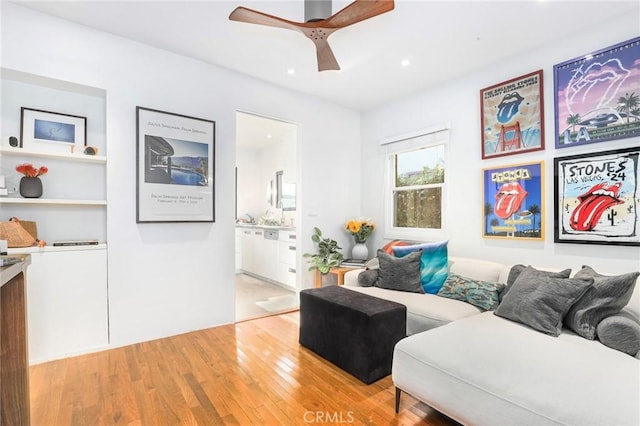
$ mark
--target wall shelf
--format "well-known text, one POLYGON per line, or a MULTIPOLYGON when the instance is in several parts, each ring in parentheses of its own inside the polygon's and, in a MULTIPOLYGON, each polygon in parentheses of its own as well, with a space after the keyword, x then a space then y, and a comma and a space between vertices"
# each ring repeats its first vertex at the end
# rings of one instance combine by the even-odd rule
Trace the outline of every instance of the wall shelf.
POLYGON ((106 156, 91 155, 64 153, 51 153, 35 151, 22 148, 17 148, 4 146, 0 146, 0 154, 8 155, 43 158, 59 159, 73 161, 93 163, 100 163, 104 164, 107 160, 106 156))
POLYGON ((51 245, 43 247, 39 247, 35 246, 20 248, 9 248, 7 252, 8 255, 17 254, 28 254, 53 252, 70 251, 78 251, 101 250, 107 250, 107 243, 99 243, 101 244, 93 245, 69 246, 55 246, 55 247, 51 245))
POLYGON ((107 200, 87 200, 65 199, 28 198, 0 198, 0 204, 11 204, 22 205, 26 204, 39 205, 56 205, 79 206, 107 206, 107 200))

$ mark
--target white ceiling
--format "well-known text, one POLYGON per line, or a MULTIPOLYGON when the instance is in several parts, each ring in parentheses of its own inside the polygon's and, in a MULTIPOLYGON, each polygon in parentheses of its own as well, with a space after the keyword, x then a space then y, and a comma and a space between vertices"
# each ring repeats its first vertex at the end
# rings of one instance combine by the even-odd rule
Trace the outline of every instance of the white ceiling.
MULTIPOLYGON (((616 16, 634 14, 640 17, 640 1, 588 0, 577 1, 555 0, 464 1, 452 0, 396 0, 393 11, 339 30, 330 36, 329 42, 342 70, 318 72, 314 44, 298 32, 282 29, 229 21, 228 16, 234 8, 241 5, 293 21, 304 21, 304 0, 273 1, 269 0, 162 0, 152 1, 50 0, 46 1, 14 1, 24 6, 90 27, 240 72, 274 84, 316 96, 356 110, 365 111, 467 74, 509 57, 603 22, 610 24, 616 16), (401 67, 401 60, 410 60, 409 67, 401 67), (294 69, 296 74, 288 75, 288 69, 294 69)), ((238 146, 263 146, 281 139, 283 134, 291 131, 291 124, 245 114, 237 114, 236 141, 238 146)), ((351 0, 333 0, 333 13, 349 4, 351 0)))
MULTIPOLYGON (((320 97, 353 109, 364 111, 437 85, 444 81, 468 74, 513 55, 562 38, 574 32, 604 23, 611 25, 613 17, 632 14, 640 17, 640 3, 636 0, 623 1, 603 0, 566 1, 562 0, 459 1, 397 0, 393 11, 342 29, 330 36, 329 41, 342 70, 317 72, 314 44, 298 32, 231 21, 227 17, 235 7, 240 5, 295 21, 304 21, 303 0, 274 1, 268 0, 118 1, 75 0, 71 1, 17 1, 21 5, 88 26, 253 76, 274 84, 320 97), (400 65, 404 58, 412 62, 407 68, 400 65), (288 69, 295 69, 294 76, 287 73, 288 69)), ((349 4, 349 0, 333 0, 333 13, 349 4)))

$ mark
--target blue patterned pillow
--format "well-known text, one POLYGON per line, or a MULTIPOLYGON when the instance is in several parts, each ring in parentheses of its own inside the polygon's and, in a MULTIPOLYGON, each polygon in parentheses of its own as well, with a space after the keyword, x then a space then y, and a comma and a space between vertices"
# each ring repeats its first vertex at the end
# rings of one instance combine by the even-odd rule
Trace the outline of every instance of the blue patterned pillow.
POLYGON ((463 301, 485 310, 495 310, 499 304, 499 295, 505 288, 506 284, 486 281, 475 280, 450 272, 444 284, 437 294, 439 296, 453 299, 463 301))
POLYGON ((421 282, 425 293, 437 294, 447 278, 448 270, 448 255, 447 248, 448 240, 434 243, 426 243, 409 246, 396 246, 392 247, 393 251, 396 256, 401 257, 420 249, 423 251, 421 259, 421 282))

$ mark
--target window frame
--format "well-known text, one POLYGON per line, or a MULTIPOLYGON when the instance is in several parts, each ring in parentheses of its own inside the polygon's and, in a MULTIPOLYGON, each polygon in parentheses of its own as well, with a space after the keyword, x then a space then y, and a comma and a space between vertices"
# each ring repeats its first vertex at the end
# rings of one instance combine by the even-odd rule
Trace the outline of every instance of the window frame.
POLYGON ((449 155, 449 127, 441 125, 386 139, 381 144, 385 150, 385 171, 384 198, 385 202, 384 215, 384 229, 383 238, 388 239, 398 239, 424 241, 442 240, 446 236, 447 220, 448 192, 447 188, 449 180, 449 166, 447 162, 449 155), (413 189, 424 189, 441 187, 441 219, 440 228, 410 228, 394 226, 395 202, 395 195, 398 190, 405 191, 413 189), (431 184, 396 187, 396 165, 395 156, 404 153, 439 146, 444 145, 444 182, 440 184, 431 184), (424 136, 425 142, 415 141, 424 136))

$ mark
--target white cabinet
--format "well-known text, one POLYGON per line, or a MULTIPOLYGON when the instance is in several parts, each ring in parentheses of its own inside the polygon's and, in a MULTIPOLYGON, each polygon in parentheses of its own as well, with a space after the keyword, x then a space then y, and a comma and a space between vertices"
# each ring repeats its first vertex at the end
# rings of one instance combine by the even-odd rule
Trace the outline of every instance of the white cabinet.
POLYGON ((296 263, 297 255, 296 235, 295 231, 285 231, 281 230, 279 234, 278 249, 278 281, 292 288, 296 288, 296 263))
POLYGON ((247 250, 250 254, 250 262, 249 267, 244 267, 245 271, 249 272, 254 274, 274 281, 277 279, 276 274, 277 266, 274 260, 277 252, 277 240, 266 238, 264 234, 272 233, 274 230, 258 229, 253 229, 251 234, 250 245, 247 250))
POLYGON ((104 348, 109 345, 108 326, 107 280, 107 254, 105 246, 88 249, 78 250, 63 248, 31 253, 31 263, 27 270, 27 292, 29 353, 30 363, 37 363, 104 348))
POLYGON ((236 273, 240 273, 242 270, 242 228, 236 228, 235 233, 235 269, 236 273))
POLYGON ((269 280, 294 288, 296 287, 296 236, 295 231, 285 230, 266 229, 257 227, 238 227, 237 232, 240 239, 240 255, 242 271, 269 280))
POLYGON ((254 239, 254 229, 246 228, 241 228, 241 256, 242 270, 249 273, 255 273, 256 267, 255 257, 254 253, 257 251, 254 248, 255 244, 254 239))

